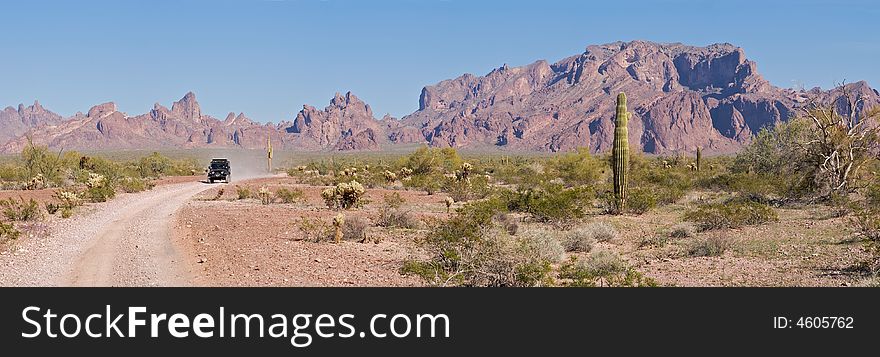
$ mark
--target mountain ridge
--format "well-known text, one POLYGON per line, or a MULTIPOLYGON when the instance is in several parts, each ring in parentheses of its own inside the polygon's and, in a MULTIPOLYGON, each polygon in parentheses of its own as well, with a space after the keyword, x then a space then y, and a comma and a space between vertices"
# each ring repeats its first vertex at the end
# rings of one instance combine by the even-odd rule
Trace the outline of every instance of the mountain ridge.
MULTIPOLYGON (((500 66, 482 76, 466 74, 423 87, 419 99, 419 109, 399 120, 388 115, 377 120, 370 106, 352 93, 336 93, 323 110, 306 104, 293 118, 276 124, 252 122, 244 113, 229 113, 223 121, 203 113, 194 93, 190 91, 168 108, 156 102, 148 113, 131 116, 119 111, 113 101, 94 106, 86 113, 64 118, 45 109, 37 101, 30 107, 7 108, 0 112, 0 152, 20 152, 29 136, 34 142, 58 148, 96 149, 220 147, 262 148, 270 134, 277 148, 295 150, 379 150, 390 145, 420 143, 438 147, 479 148, 532 151, 566 151, 585 146, 595 153, 609 150, 613 131, 614 96, 621 91, 627 93, 633 118, 629 121, 630 145, 646 153, 663 154, 701 149, 708 153, 729 153, 744 147, 759 130, 787 119, 811 96, 829 102, 842 88, 798 90, 775 87, 758 73, 757 64, 746 57, 744 49, 725 42, 702 47, 677 43, 663 44, 645 41, 630 41, 587 46, 584 52, 550 63, 542 59, 520 67, 500 66)), ((847 84, 846 89, 863 95, 866 105, 880 104, 880 94, 863 81, 847 84)))

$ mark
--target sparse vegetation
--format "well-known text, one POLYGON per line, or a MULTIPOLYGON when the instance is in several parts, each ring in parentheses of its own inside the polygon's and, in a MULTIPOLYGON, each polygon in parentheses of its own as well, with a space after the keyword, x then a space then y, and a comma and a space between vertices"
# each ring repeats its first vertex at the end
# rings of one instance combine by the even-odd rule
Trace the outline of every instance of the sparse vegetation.
POLYGON ((241 186, 235 185, 237 197, 240 201, 241 200, 247 199, 252 197, 252 192, 250 188, 246 186, 241 186))
POLYGON ((281 203, 288 204, 295 203, 300 201, 304 198, 304 193, 301 189, 297 188, 287 189, 289 188, 280 188, 275 192, 275 196, 281 203))
POLYGON ((26 200, 21 197, 17 200, 10 198, 4 200, 0 200, 0 206, 3 210, 3 215, 10 221, 31 221, 39 219, 42 217, 42 213, 39 204, 33 199, 26 200))
POLYGON ((686 255, 692 257, 707 257, 720 256, 732 246, 732 244, 730 240, 720 236, 710 236, 709 238, 703 239, 692 240, 687 247, 686 255))
POLYGON ((7 239, 17 239, 21 233, 16 229, 12 223, 8 223, 0 222, 0 241, 7 239))
POLYGON ((687 212, 683 217, 687 221, 694 222, 701 231, 717 229, 736 228, 749 225, 756 225, 778 220, 776 212, 771 208, 764 204, 744 199, 733 199, 722 202, 703 204, 699 206, 695 209, 687 212))

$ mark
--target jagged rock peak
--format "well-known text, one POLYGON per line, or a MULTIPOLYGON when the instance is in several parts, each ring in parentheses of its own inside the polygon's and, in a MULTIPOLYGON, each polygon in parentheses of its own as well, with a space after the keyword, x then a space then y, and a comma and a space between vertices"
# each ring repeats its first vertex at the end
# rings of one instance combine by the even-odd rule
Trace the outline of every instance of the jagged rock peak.
POLYGON ((172 114, 177 117, 187 119, 196 120, 201 118, 201 112, 199 103, 197 102, 195 94, 190 91, 185 94, 180 100, 173 103, 171 110, 172 114))

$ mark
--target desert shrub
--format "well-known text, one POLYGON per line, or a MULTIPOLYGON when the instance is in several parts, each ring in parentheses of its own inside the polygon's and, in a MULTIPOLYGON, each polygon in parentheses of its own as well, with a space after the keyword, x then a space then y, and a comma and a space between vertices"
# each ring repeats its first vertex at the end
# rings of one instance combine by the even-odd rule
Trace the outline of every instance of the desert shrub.
POLYGON ((429 148, 426 146, 422 146, 410 154, 399 161, 400 166, 406 168, 408 172, 404 172, 402 176, 413 176, 428 175, 438 173, 451 172, 460 167, 463 161, 454 148, 429 148))
POLYGON ((236 189, 237 198, 240 200, 249 199, 252 195, 252 193, 250 188, 245 186, 239 186, 235 185, 236 189))
POLYGON ((696 208, 685 213, 684 220, 694 222, 701 231, 717 229, 734 228, 750 225, 757 225, 778 220, 777 214, 771 207, 757 202, 741 199, 733 199, 715 203, 709 203, 700 205, 696 208))
POLYGON ((333 227, 322 220, 317 218, 312 219, 302 216, 297 224, 297 228, 304 234, 304 240, 311 242, 319 242, 327 239, 333 236, 333 227))
POLYGON ((548 177, 557 177, 563 180, 565 186, 592 186, 598 183, 607 169, 607 167, 602 160, 590 154, 589 148, 583 147, 575 152, 559 155, 547 161, 547 165, 546 169, 548 177))
POLYGON ((553 231, 541 229, 531 229, 520 232, 519 236, 524 244, 528 244, 528 249, 532 250, 540 258, 549 262, 554 263, 560 262, 564 258, 566 250, 560 242, 557 233, 553 231))
POLYGON ((487 197, 492 191, 488 183, 488 179, 483 175, 471 175, 466 178, 453 177, 445 179, 442 187, 442 191, 448 193, 456 202, 463 202, 476 199, 481 199, 487 197))
POLYGON ((402 206, 406 201, 401 197, 399 193, 395 192, 391 194, 385 194, 383 197, 383 204, 380 206, 378 218, 376 221, 377 226, 384 227, 416 228, 418 226, 418 222, 413 218, 409 211, 403 210, 402 206))
POLYGON ((705 239, 699 239, 691 241, 687 247, 686 254, 691 257, 705 257, 720 256, 732 246, 732 242, 728 239, 720 236, 712 236, 705 239))
POLYGON ((866 196, 866 200, 870 205, 880 206, 880 180, 876 180, 867 186, 865 196, 866 196))
POLYGON ((49 215, 53 215, 57 213, 61 208, 61 207, 58 203, 52 202, 47 202, 43 205, 49 215))
POLYGON ((171 159, 168 158, 162 155, 157 152, 153 152, 152 154, 141 158, 138 162, 137 166, 140 176, 144 178, 158 178, 167 172, 172 165, 171 159))
POLYGON ((434 257, 426 261, 411 261, 404 264, 401 272, 407 274, 417 274, 433 285, 486 286, 502 287, 547 285, 551 265, 541 248, 548 248, 540 242, 535 242, 519 237, 512 236, 494 222, 493 218, 506 210, 503 202, 495 197, 484 201, 474 201, 459 208, 453 217, 433 228, 424 241, 425 249, 434 257))
POLYGON ((429 195, 432 195, 438 191, 441 187, 440 183, 443 182, 443 177, 439 175, 419 174, 420 175, 408 176, 402 180, 404 187, 416 189, 424 191, 429 195))
POLYGON ((343 239, 348 240, 353 240, 357 241, 366 240, 366 231, 370 224, 369 221, 363 218, 353 216, 346 218, 342 225, 343 239))
POLYGON ((671 228, 669 233, 669 237, 678 239, 687 238, 692 238, 695 234, 695 228, 693 225, 686 223, 680 223, 675 225, 671 228))
POLYGON ((115 190, 109 180, 103 175, 95 173, 90 173, 86 185, 86 189, 85 193, 87 198, 92 202, 104 202, 115 197, 115 190))
POLYGON ((655 195, 655 191, 651 189, 638 187, 640 188, 634 188, 629 190, 626 205, 626 211, 639 215, 647 212, 657 206, 657 198, 655 195))
POLYGON ((643 209, 646 205, 650 206, 650 201, 654 201, 657 204, 664 205, 674 203, 683 197, 693 186, 693 179, 694 173, 683 168, 674 167, 672 168, 654 167, 644 164, 641 169, 637 169, 633 170, 632 189, 630 189, 627 205, 639 204, 643 209), (642 197, 635 197, 638 193, 642 197), (634 201, 641 198, 641 202, 634 201))
POLYGON ((592 287, 597 286, 620 287, 654 287, 659 285, 654 280, 644 275, 628 265, 617 255, 606 251, 599 251, 592 253, 584 259, 578 259, 574 257, 560 267, 559 278, 563 279, 563 285, 573 287, 592 287))
POLYGON ((28 138, 28 144, 22 149, 21 156, 27 179, 38 177, 46 183, 50 183, 57 185, 61 183, 61 177, 62 163, 58 155, 49 151, 48 147, 44 146, 37 146, 28 138))
POLYGON ((639 247, 664 247, 668 242, 670 238, 668 235, 658 234, 653 234, 655 235, 650 235, 643 237, 639 243, 639 247))
POLYGON ((493 217, 493 221, 497 224, 503 229, 510 235, 516 235, 519 231, 519 227, 518 220, 509 214, 505 213, 498 213, 493 217))
POLYGON ((593 230, 581 228, 577 228, 571 230, 564 234, 563 239, 563 243, 564 247, 567 252, 587 252, 591 251, 596 242, 596 239, 593 234, 593 230))
POLYGON ((362 206, 367 203, 364 198, 365 190, 363 186, 356 181, 338 183, 335 187, 328 188, 322 191, 321 195, 328 207, 334 209, 348 209, 357 208, 362 206))
POLYGON ((501 193, 501 197, 510 211, 529 213, 537 222, 549 223, 561 228, 568 228, 584 215, 584 208, 589 204, 591 195, 587 189, 582 187, 572 188, 565 188, 560 184, 546 184, 536 189, 520 189, 516 191, 505 191, 501 193))
POLYGON ((281 202, 286 204, 295 203, 303 199, 304 193, 301 189, 297 188, 290 189, 286 188, 279 188, 275 193, 275 197, 278 198, 281 202))
POLYGON ((607 223, 601 222, 596 222, 586 225, 580 229, 592 236, 595 241, 600 242, 606 242, 611 240, 617 237, 617 232, 613 226, 607 223))
POLYGON ((11 198, 0 200, 0 205, 3 209, 3 213, 6 218, 11 221, 30 221, 39 219, 42 215, 39 204, 33 199, 26 200, 22 197, 19 197, 19 201, 11 198))
POLYGON ((131 177, 127 177, 118 181, 118 185, 125 193, 132 193, 145 191, 153 188, 154 184, 150 181, 145 179, 131 177))
POLYGON ((12 223, 8 223, 0 222, 0 239, 17 239, 20 235, 20 231, 17 230, 12 223))

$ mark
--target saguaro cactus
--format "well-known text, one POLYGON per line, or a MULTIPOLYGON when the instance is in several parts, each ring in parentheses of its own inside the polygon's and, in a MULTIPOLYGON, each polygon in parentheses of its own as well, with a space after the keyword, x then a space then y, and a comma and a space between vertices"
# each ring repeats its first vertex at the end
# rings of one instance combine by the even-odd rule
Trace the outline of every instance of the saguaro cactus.
POLYGON ((701 153, 701 149, 702 148, 698 147, 696 149, 696 171, 698 171, 698 173, 701 169, 701 160, 702 156, 701 153))
POLYGON ((629 116, 626 105, 626 94, 622 92, 617 95, 617 101, 614 136, 612 152, 613 186, 617 212, 622 212, 626 206, 627 174, 629 159, 628 132, 627 126, 629 116))

